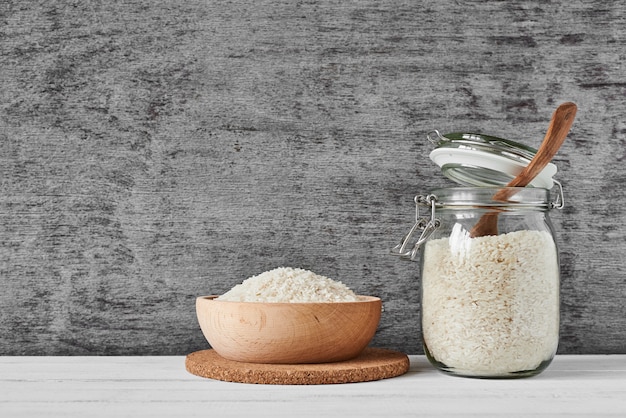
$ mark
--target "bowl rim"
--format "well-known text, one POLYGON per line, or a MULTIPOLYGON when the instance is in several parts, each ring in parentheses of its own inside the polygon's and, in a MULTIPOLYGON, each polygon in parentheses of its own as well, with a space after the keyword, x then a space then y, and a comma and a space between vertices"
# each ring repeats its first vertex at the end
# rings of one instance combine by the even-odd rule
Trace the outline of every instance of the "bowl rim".
POLYGON ((334 301, 324 302, 320 301, 304 302, 272 302, 248 301, 216 300, 221 295, 208 295, 195 297, 197 301, 204 300, 215 303, 239 303, 277 306, 284 305, 288 306, 301 305, 315 305, 313 304, 326 305, 351 304, 356 304, 382 302, 381 298, 376 296, 362 295, 357 295, 358 300, 354 301, 334 301))

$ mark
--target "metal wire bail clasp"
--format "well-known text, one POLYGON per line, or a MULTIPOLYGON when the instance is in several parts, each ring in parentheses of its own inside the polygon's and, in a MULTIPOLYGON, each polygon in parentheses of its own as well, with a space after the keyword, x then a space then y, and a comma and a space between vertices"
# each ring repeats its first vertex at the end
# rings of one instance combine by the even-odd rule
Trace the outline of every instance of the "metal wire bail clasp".
POLYGON ((437 199, 433 194, 427 196, 419 195, 414 198, 416 209, 416 219, 415 223, 411 229, 403 238, 400 243, 391 250, 392 254, 413 260, 415 259, 422 244, 429 239, 432 234, 440 227, 440 220, 435 218, 435 206, 437 199), (420 204, 430 206, 431 211, 430 218, 420 218, 419 209, 420 204), (419 228, 422 230, 420 236, 410 250, 410 240, 419 228))
POLYGON ((429 141, 430 142, 436 146, 440 144, 443 141, 449 141, 449 139, 444 136, 437 130, 433 130, 429 132, 428 132, 426 136, 429 141))
POLYGON ((557 186, 558 190, 557 191, 557 195, 555 199, 550 205, 551 209, 563 209, 565 205, 563 187, 561 183, 556 180, 553 179, 553 181, 557 186))

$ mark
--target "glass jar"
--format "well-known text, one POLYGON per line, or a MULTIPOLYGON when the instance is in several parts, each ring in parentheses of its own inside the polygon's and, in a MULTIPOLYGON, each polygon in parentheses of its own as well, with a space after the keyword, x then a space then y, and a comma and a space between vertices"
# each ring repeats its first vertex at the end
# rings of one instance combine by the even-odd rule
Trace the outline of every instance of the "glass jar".
POLYGON ((440 370, 457 375, 479 377, 523 377, 537 374, 547 367, 555 355, 559 337, 559 258, 552 227, 547 213, 550 208, 548 189, 520 188, 512 191, 508 202, 492 201, 491 197, 498 191, 490 188, 453 188, 433 191, 423 202, 434 206, 438 225, 424 244, 420 260, 421 280, 421 320, 424 351, 431 363, 440 370), (471 231, 484 214, 498 217, 496 235, 473 236, 471 231))
MULTIPOLYGON (((557 184, 558 191, 553 201, 550 189, 542 187, 500 187, 487 184, 494 178, 489 170, 479 168, 472 162, 462 164, 447 162, 448 177, 465 179, 482 187, 454 187, 433 190, 428 196, 416 196, 416 223, 410 231, 394 249, 394 253, 413 260, 420 254, 421 292, 421 332, 424 351, 431 364, 442 371, 453 375, 482 378, 505 378, 526 377, 538 374, 548 366, 556 353, 559 337, 559 256, 554 233, 549 217, 549 210, 563 207, 562 185, 552 179, 553 169, 543 181, 545 185, 557 184), (426 211, 426 216, 420 216, 420 208, 426 211)), ((514 175, 515 167, 497 171, 506 178, 514 175)), ((507 180, 493 180, 494 185, 507 180)))

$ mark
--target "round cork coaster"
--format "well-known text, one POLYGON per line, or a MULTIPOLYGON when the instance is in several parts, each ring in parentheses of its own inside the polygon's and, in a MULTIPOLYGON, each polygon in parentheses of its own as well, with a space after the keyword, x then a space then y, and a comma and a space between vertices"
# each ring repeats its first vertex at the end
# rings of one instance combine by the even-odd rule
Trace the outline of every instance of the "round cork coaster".
POLYGON ((260 364, 234 361, 223 358, 211 349, 194 352, 187 355, 185 364, 187 371, 197 376, 231 382, 262 384, 307 385, 351 383, 377 380, 399 376, 407 372, 410 364, 407 355, 391 350, 367 347, 357 358, 345 361, 333 363, 305 364, 260 364))

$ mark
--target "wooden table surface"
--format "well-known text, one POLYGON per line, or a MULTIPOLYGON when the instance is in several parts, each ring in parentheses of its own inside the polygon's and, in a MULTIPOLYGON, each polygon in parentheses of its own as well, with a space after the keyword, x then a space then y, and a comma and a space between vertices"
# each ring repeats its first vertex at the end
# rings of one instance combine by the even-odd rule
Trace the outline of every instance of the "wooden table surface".
POLYGON ((364 383, 331 385, 278 386, 231 383, 197 377, 185 371, 184 356, 106 357, 0 357, 0 417, 93 417, 104 416, 163 417, 222 416, 320 417, 383 416, 388 417, 421 416, 585 416, 626 416, 626 355, 559 355, 544 373, 533 378, 514 380, 485 380, 451 377, 434 370, 423 356, 410 356, 411 368, 407 374, 396 378, 364 383))

